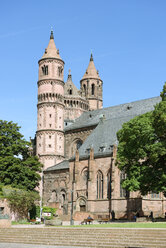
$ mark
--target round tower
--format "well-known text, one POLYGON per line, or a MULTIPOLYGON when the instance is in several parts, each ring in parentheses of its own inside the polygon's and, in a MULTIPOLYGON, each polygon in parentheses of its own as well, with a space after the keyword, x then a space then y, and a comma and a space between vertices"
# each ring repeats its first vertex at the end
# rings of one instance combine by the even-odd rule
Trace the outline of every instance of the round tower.
POLYGON ((54 40, 53 31, 51 31, 50 40, 48 46, 45 50, 44 54, 37 64, 39 64, 38 87, 38 101, 37 108, 38 112, 37 119, 37 146, 36 148, 37 156, 39 156, 40 160, 44 165, 44 169, 49 167, 58 163, 64 159, 64 96, 64 83, 63 79, 64 69, 64 62, 61 58, 59 54, 59 50, 56 48, 54 40))
POLYGON ((80 86, 82 93, 82 95, 86 97, 86 98, 89 102, 89 109, 92 110, 99 109, 103 107, 103 99, 102 95, 103 89, 103 82, 100 78, 99 74, 95 67, 92 53, 91 54, 90 61, 87 69, 83 77, 80 82, 80 86))

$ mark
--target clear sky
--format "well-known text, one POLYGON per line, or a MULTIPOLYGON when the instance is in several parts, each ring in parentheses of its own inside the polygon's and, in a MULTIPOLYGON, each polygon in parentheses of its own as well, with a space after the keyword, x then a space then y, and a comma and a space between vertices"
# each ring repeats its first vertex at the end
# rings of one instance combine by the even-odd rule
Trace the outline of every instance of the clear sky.
POLYGON ((166 0, 46 0, 30 0, 26 1, 20 0, 6 0, 1 2, 0 9, 0 71, 1 75, 0 80, 1 84, 0 97, 0 119, 16 122, 22 127, 21 130, 26 139, 34 136, 37 124, 37 91, 38 69, 38 61, 42 56, 48 44, 51 27, 53 27, 56 46, 60 51, 60 55, 65 62, 65 75, 64 80, 66 81, 69 68, 71 68, 72 77, 75 84, 79 89, 79 82, 84 74, 89 62, 90 54, 92 49, 95 64, 104 85, 103 93, 104 107, 110 106, 133 101, 158 96, 166 79, 166 0))

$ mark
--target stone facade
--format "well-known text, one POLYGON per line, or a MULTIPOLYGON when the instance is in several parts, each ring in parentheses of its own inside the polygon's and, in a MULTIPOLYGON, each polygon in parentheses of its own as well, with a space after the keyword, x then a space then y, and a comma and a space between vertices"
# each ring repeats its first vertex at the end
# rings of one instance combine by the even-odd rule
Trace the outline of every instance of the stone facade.
POLYGON ((43 189, 43 204, 57 208, 62 220, 68 220, 72 218, 81 221, 90 214, 94 218, 110 217, 113 212, 116 218, 133 218, 136 212, 141 216, 149 215, 152 210, 155 216, 164 216, 166 209, 166 200, 162 194, 150 194, 145 197, 141 196, 138 192, 127 192, 120 186, 126 175, 115 166, 117 145, 117 140, 116 133, 122 126, 122 124, 134 117, 147 112, 153 110, 155 104, 160 101, 159 97, 148 99, 107 108, 102 108, 103 101, 102 97, 103 83, 95 67, 92 54, 91 55, 89 64, 85 73, 80 81, 80 90, 78 90, 72 81, 71 71, 69 71, 67 82, 64 84, 63 77, 64 62, 60 57, 59 52, 56 48, 53 37, 53 33, 51 33, 50 42, 42 58, 39 62, 38 103, 38 124, 36 138, 36 152, 44 166, 43 189))

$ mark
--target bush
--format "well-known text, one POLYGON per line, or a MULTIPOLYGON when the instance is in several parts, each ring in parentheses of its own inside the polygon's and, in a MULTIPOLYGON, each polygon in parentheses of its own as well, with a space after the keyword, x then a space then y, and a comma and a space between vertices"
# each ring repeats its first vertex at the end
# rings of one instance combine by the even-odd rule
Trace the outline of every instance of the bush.
POLYGON ((53 219, 54 214, 55 216, 56 210, 55 208, 47 207, 45 206, 44 208, 43 206, 42 213, 51 213, 51 216, 43 216, 45 220, 49 220, 53 219))

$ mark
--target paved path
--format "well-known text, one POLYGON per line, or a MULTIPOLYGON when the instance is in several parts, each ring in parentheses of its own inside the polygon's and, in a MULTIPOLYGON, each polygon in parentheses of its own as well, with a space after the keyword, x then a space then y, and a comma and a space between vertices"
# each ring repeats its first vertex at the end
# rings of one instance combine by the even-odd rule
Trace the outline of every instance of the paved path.
POLYGON ((45 245, 41 245, 27 244, 11 243, 0 243, 0 248, 83 248, 81 247, 77 246, 79 247, 73 246, 75 247, 71 246, 57 246, 45 245))

